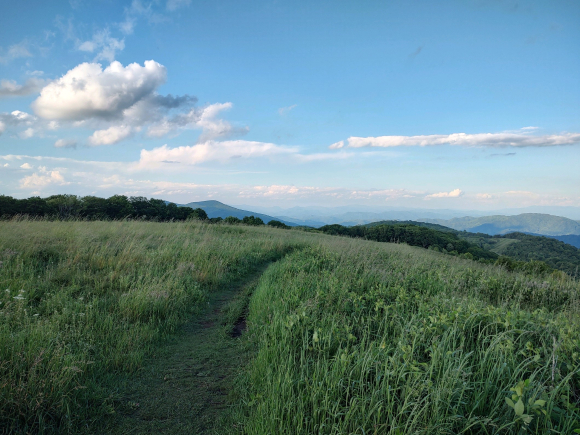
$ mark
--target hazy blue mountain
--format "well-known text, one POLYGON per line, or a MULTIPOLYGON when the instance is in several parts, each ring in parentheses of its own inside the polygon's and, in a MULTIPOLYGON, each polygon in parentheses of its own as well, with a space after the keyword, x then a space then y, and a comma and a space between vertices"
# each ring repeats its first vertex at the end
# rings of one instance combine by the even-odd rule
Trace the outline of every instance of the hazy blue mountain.
MULTIPOLYGON (((561 241, 565 243, 573 246, 579 249, 580 249, 580 235, 562 235, 552 236, 548 235, 545 237, 547 237, 561 241)), ((533 235, 540 236, 540 234, 534 234, 530 233, 530 235, 533 235)))
POLYGON ((505 234, 513 232, 518 232, 536 234, 549 236, 580 235, 580 224, 576 221, 563 217, 536 213, 527 213, 514 216, 506 216, 500 215, 492 216, 455 218, 447 220, 437 219, 420 219, 421 221, 438 224, 458 230, 464 230, 475 233, 479 232, 492 235, 499 234, 505 234))
MULTIPOLYGON (((247 216, 253 216, 261 218, 266 223, 272 220, 282 220, 268 215, 240 209, 227 205, 215 200, 209 200, 207 201, 193 202, 185 204, 181 204, 178 206, 184 206, 194 208, 201 208, 207 213, 209 218, 219 217, 224 218, 232 216, 242 219, 247 216)), ((298 224, 287 221, 282 221, 286 224, 291 226, 295 226, 298 224)))

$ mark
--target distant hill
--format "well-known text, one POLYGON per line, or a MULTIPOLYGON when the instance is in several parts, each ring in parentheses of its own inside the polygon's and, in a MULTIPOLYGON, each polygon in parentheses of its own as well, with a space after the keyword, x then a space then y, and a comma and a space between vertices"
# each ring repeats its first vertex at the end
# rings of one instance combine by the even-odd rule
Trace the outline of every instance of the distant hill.
POLYGON ((514 216, 506 216, 500 215, 480 217, 469 217, 455 218, 447 220, 435 219, 420 219, 425 222, 437 224, 449 227, 458 230, 464 230, 476 233, 484 233, 492 235, 505 234, 515 232, 538 234, 549 236, 580 235, 580 223, 567 218, 545 214, 533 213, 527 213, 514 216))
MULTIPOLYGON (((210 200, 206 201, 194 202, 178 205, 193 208, 201 208, 207 213, 209 218, 213 218, 218 217, 225 218, 229 216, 233 216, 242 219, 247 216, 253 216, 261 218, 266 224, 272 220, 280 220, 271 216, 246 210, 243 210, 227 205, 215 200, 210 200)), ((281 221, 290 226, 296 226, 296 223, 281 220, 281 221)))
POLYGON ((580 247, 573 244, 580 245, 580 236, 576 235, 558 236, 547 236, 518 232, 504 234, 490 235, 482 232, 476 233, 458 230, 432 223, 411 221, 380 221, 365 225, 365 227, 378 227, 382 225, 399 225, 403 227, 413 225, 424 227, 437 231, 454 234, 458 238, 463 240, 486 251, 490 251, 496 254, 506 256, 518 261, 540 260, 544 262, 553 268, 558 269, 577 277, 580 269, 580 247))
POLYGON ((550 237, 568 244, 580 249, 580 235, 562 235, 558 236, 548 236, 550 237))

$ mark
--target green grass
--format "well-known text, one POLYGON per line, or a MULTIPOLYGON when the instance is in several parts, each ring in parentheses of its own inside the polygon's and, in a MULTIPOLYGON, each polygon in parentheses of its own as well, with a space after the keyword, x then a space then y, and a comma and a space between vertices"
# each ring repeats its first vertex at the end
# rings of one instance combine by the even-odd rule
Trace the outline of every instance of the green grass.
POLYGON ((141 368, 145 357, 155 351, 161 340, 174 333, 184 321, 206 303, 208 295, 298 245, 302 234, 295 232, 289 237, 269 228, 250 229, 243 227, 213 226, 195 223, 107 222, 0 222, 0 375, 0 430, 29 432, 71 430, 115 411, 115 386, 120 378, 141 368))
POLYGON ((207 433, 217 420, 213 433, 276 434, 470 434, 571 433, 580 427, 580 283, 564 274, 537 278, 419 248, 264 227, 229 226, 198 223, 0 221, 0 432, 207 433), (248 330, 235 341, 226 334, 242 315, 247 315, 248 330), (252 286, 239 287, 266 265, 277 259, 252 286), (238 371, 234 389, 230 381, 238 371))
POLYGON ((238 380, 237 406, 230 429, 241 427, 241 434, 460 434, 571 433, 580 427, 580 377, 580 323, 578 283, 570 279, 538 281, 501 270, 415 248, 358 241, 326 239, 318 247, 294 253, 270 268, 261 280, 251 302, 248 322, 247 345, 255 348, 256 356, 238 380), (516 405, 518 414, 507 404, 506 397, 516 405))

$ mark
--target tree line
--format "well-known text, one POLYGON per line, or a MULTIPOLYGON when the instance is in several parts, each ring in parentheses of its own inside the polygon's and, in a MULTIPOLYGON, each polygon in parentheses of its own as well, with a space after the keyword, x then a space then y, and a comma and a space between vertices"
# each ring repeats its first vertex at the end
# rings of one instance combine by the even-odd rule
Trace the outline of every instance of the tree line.
POLYGON ((467 258, 480 260, 496 260, 499 256, 491 251, 487 251, 476 245, 461 239, 452 233, 435 230, 421 226, 405 224, 396 224, 392 225, 386 224, 369 226, 365 225, 347 227, 337 224, 322 226, 319 230, 327 234, 336 235, 340 235, 381 242, 402 243, 457 255, 461 255, 467 258))
MULTIPOLYGON (((10 196, 0 195, 0 218, 7 219, 17 216, 22 216, 58 219, 81 219, 100 220, 141 219, 161 221, 182 221, 190 219, 202 220, 211 223, 242 224, 256 226, 265 224, 261 218, 253 216, 246 216, 241 219, 233 216, 209 218, 206 212, 202 208, 181 207, 163 200, 138 196, 114 195, 108 198, 102 198, 94 196, 81 196, 65 194, 61 194, 42 198, 37 196, 24 199, 17 199, 10 196)), ((275 220, 270 220, 267 225, 275 227, 288 229, 291 228, 282 222, 275 220)))
POLYGON ((19 199, 4 195, 0 195, 0 217, 9 218, 19 215, 26 215, 30 217, 37 217, 61 219, 77 218, 98 220, 103 219, 118 219, 137 218, 162 221, 196 219, 205 220, 209 218, 202 208, 179 207, 175 204, 158 199, 135 196, 128 197, 123 195, 115 195, 108 198, 102 198, 94 196, 81 196, 62 194, 60 195, 53 195, 46 198, 34 197, 19 199))

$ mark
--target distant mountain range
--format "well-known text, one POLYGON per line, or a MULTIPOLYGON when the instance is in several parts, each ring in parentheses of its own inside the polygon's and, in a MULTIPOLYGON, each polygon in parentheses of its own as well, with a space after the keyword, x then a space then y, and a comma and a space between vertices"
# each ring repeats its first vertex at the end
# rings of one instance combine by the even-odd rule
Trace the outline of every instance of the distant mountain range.
POLYGON ((290 226, 296 226, 295 223, 286 221, 264 214, 240 209, 227 205, 215 200, 209 200, 207 201, 193 202, 186 204, 179 204, 179 206, 184 206, 194 208, 201 208, 207 213, 209 218, 213 218, 218 217, 225 218, 229 216, 233 216, 242 219, 247 216, 253 216, 258 217, 263 220, 266 224, 272 220, 279 220, 290 226))
POLYGON ((440 218, 440 216, 459 213, 461 211, 453 210, 430 211, 415 209, 378 211, 371 207, 362 207, 361 211, 347 211, 352 207, 336 207, 332 208, 314 207, 296 207, 284 210, 276 207, 271 207, 271 211, 288 212, 293 216, 275 214, 271 215, 230 206, 215 200, 209 200, 179 205, 195 208, 203 208, 210 218, 234 216, 241 219, 246 216, 255 216, 260 218, 266 223, 272 220, 278 220, 290 226, 308 226, 317 228, 329 224, 338 224, 349 226, 379 223, 408 223, 427 226, 442 231, 467 231, 471 233, 482 233, 490 235, 503 235, 515 232, 539 236, 546 236, 563 242, 580 249, 580 222, 564 217, 538 213, 525 213, 513 216, 498 215, 488 216, 440 218), (428 215, 418 218, 418 213, 428 213, 428 215))
POLYGON ((247 210, 254 210, 295 224, 316 227, 331 224, 340 224, 346 226, 362 225, 383 220, 412 220, 416 221, 433 220, 447 220, 469 216, 475 218, 493 216, 511 216, 525 214, 538 213, 555 216, 562 216, 572 220, 580 218, 580 207, 546 207, 542 206, 514 209, 497 210, 493 211, 471 210, 404 208, 394 207, 357 205, 333 207, 311 206, 305 206, 286 208, 274 206, 261 206, 240 205, 236 207, 247 210))
POLYGON ((580 223, 576 221, 563 217, 537 213, 527 213, 514 216, 505 216, 501 215, 478 217, 469 217, 455 218, 447 220, 437 219, 419 219, 420 221, 442 225, 461 231, 478 232, 492 235, 519 232, 531 234, 550 236, 580 235, 580 223))

